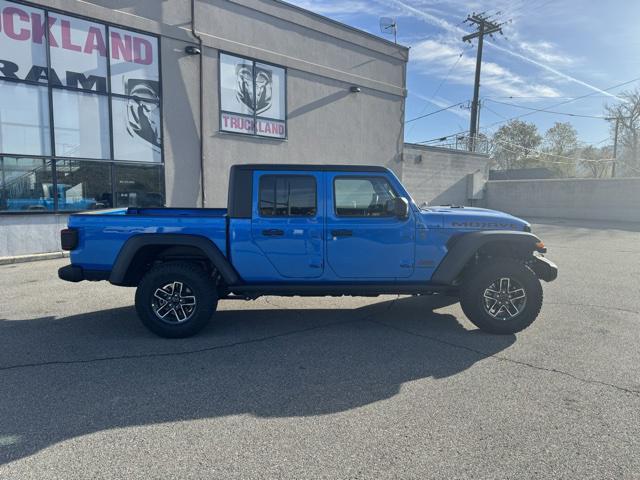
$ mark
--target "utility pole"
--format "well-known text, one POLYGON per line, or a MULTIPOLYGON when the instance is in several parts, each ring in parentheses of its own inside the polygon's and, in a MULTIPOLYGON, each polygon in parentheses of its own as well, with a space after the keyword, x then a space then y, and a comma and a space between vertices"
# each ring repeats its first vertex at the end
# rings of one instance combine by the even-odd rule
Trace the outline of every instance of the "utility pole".
POLYGON ((615 127, 614 140, 613 153, 612 166, 611 177, 614 178, 615 174, 617 159, 618 136, 619 130, 620 117, 616 117, 615 120, 615 127))
POLYGON ((478 38, 477 55, 475 76, 473 101, 471 107, 470 132, 469 151, 475 151, 476 138, 478 129, 478 117, 479 95, 482 57, 483 51, 483 40, 485 35, 491 35, 497 32, 502 33, 502 25, 491 21, 481 13, 479 14, 473 13, 464 21, 477 26, 477 30, 473 33, 466 35, 461 39, 465 42, 471 42, 471 39, 478 38))

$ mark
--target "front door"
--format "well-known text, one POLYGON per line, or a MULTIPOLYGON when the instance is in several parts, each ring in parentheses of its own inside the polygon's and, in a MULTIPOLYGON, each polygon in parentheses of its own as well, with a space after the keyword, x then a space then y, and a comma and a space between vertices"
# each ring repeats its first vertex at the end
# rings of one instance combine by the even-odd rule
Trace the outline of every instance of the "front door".
POLYGON ((327 180, 327 221, 326 232, 328 265, 338 277, 365 280, 395 279, 408 277, 413 273, 415 246, 415 222, 412 211, 407 219, 401 219, 395 216, 393 205, 397 194, 384 175, 340 174, 335 175, 327 180))
POLYGON ((320 194, 324 179, 324 173, 274 171, 274 172, 254 172, 253 188, 254 194, 252 222, 252 239, 273 266, 276 273, 276 279, 282 280, 321 277, 324 268, 323 247, 324 217, 324 196, 320 194))

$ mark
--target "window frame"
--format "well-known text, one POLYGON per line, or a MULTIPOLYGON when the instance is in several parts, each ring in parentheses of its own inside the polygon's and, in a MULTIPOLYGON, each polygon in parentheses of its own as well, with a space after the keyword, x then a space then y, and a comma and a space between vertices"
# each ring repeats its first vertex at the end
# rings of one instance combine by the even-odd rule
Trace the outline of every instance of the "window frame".
MULTIPOLYGON (((288 68, 285 66, 224 50, 218 50, 218 73, 217 78, 218 82, 218 108, 219 112, 218 119, 218 133, 228 135, 236 135, 247 138, 256 138, 282 142, 288 140, 288 68), (222 109, 222 102, 221 59, 223 55, 235 57, 252 63, 252 70, 255 70, 256 63, 258 63, 282 69, 284 72, 284 120, 263 116, 257 115, 255 109, 253 109, 253 115, 243 114, 222 109), (254 119, 253 133, 245 133, 227 130, 222 129, 222 114, 235 115, 254 119), (284 122, 285 132, 284 137, 277 137, 259 134, 255 131, 258 118, 269 121, 284 122)), ((254 102, 255 100, 255 73, 254 76, 253 86, 254 92, 254 102)))
POLYGON ((400 196, 392 184, 384 175, 338 175, 333 178, 332 184, 333 192, 333 214, 336 218, 345 219, 382 219, 397 218, 394 214, 374 216, 370 215, 347 215, 339 214, 337 210, 336 191, 336 181, 339 180, 351 179, 362 180, 381 179, 385 181, 397 199, 400 196))
MULTIPOLYGON (((107 92, 82 88, 76 88, 65 85, 57 85, 50 82, 48 77, 47 82, 39 82, 12 78, 0 77, 0 89, 4 82, 42 87, 47 89, 49 112, 48 111, 50 144, 49 155, 34 155, 0 151, 0 158, 6 157, 43 159, 51 162, 52 174, 54 189, 54 207, 51 211, 41 212, 22 212, 0 211, 0 215, 36 215, 69 214, 78 212, 83 210, 59 210, 58 205, 57 179, 56 164, 58 160, 65 161, 78 161, 99 162, 109 165, 112 182, 111 194, 114 199, 116 194, 115 174, 118 165, 141 165, 154 166, 160 169, 162 202, 166 202, 165 147, 164 136, 164 100, 162 76, 162 37, 158 34, 127 26, 97 19, 51 7, 45 6, 22 0, 6 0, 10 3, 38 9, 43 12, 43 20, 45 26, 49 24, 49 15, 53 13, 98 24, 104 27, 106 52, 106 74, 107 92), (110 31, 111 27, 151 37, 156 40, 157 50, 159 110, 160 120, 159 128, 163 135, 160 147, 160 161, 156 162, 129 160, 119 160, 114 157, 113 112, 112 97, 128 100, 138 98, 134 96, 112 92, 111 77, 111 50, 110 31), (53 104, 53 90, 60 90, 97 95, 107 98, 108 124, 109 131, 108 136, 109 158, 102 158, 69 157, 55 154, 55 126, 53 104)), ((46 65, 47 70, 51 71, 51 59, 50 30, 44 27, 44 37, 46 65)), ((6 196, 4 184, 2 194, 6 196)))
MULTIPOLYGON (((294 174, 270 173, 259 175, 257 194, 257 213, 260 218, 268 219, 279 218, 283 219, 292 218, 316 218, 318 215, 318 184, 317 179, 314 175, 294 174), (267 178, 272 177, 277 180, 277 178, 309 178, 313 180, 314 194, 314 215, 262 215, 260 204, 261 202, 261 194, 262 190, 261 188, 263 179, 267 178)), ((276 189, 274 186, 274 196, 277 196, 276 189)))

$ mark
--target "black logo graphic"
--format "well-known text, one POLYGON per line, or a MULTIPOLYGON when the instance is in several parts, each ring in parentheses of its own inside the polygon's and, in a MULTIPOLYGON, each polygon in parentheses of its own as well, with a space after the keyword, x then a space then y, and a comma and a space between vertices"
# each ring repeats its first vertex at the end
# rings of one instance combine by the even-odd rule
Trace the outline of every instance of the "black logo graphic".
POLYGON ((125 94, 131 97, 128 101, 127 108, 127 130, 133 139, 137 137, 151 144, 154 148, 159 149, 161 144, 159 81, 139 79, 128 79, 125 85, 125 94))
POLYGON ((267 69, 247 64, 238 64, 236 67, 236 75, 237 79, 236 88, 236 97, 239 102, 247 106, 253 112, 260 114, 268 110, 272 105, 272 71, 267 69))

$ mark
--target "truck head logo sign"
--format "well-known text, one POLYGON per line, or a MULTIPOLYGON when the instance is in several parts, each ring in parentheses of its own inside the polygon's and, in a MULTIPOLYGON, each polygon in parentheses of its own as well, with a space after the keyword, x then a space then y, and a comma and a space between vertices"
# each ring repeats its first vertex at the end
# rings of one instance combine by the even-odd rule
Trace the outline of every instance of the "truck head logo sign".
POLYGON ((270 108, 272 104, 272 71, 261 67, 244 64, 238 64, 236 67, 236 75, 237 79, 236 90, 236 96, 238 101, 242 103, 257 114, 261 114, 270 108), (254 91, 254 74, 255 76, 255 94, 254 91))
POLYGON ((131 137, 136 138, 137 137, 149 143, 154 147, 159 148, 161 144, 159 82, 150 80, 130 79, 126 83, 125 90, 127 95, 130 96, 127 106, 127 131, 131 137))

